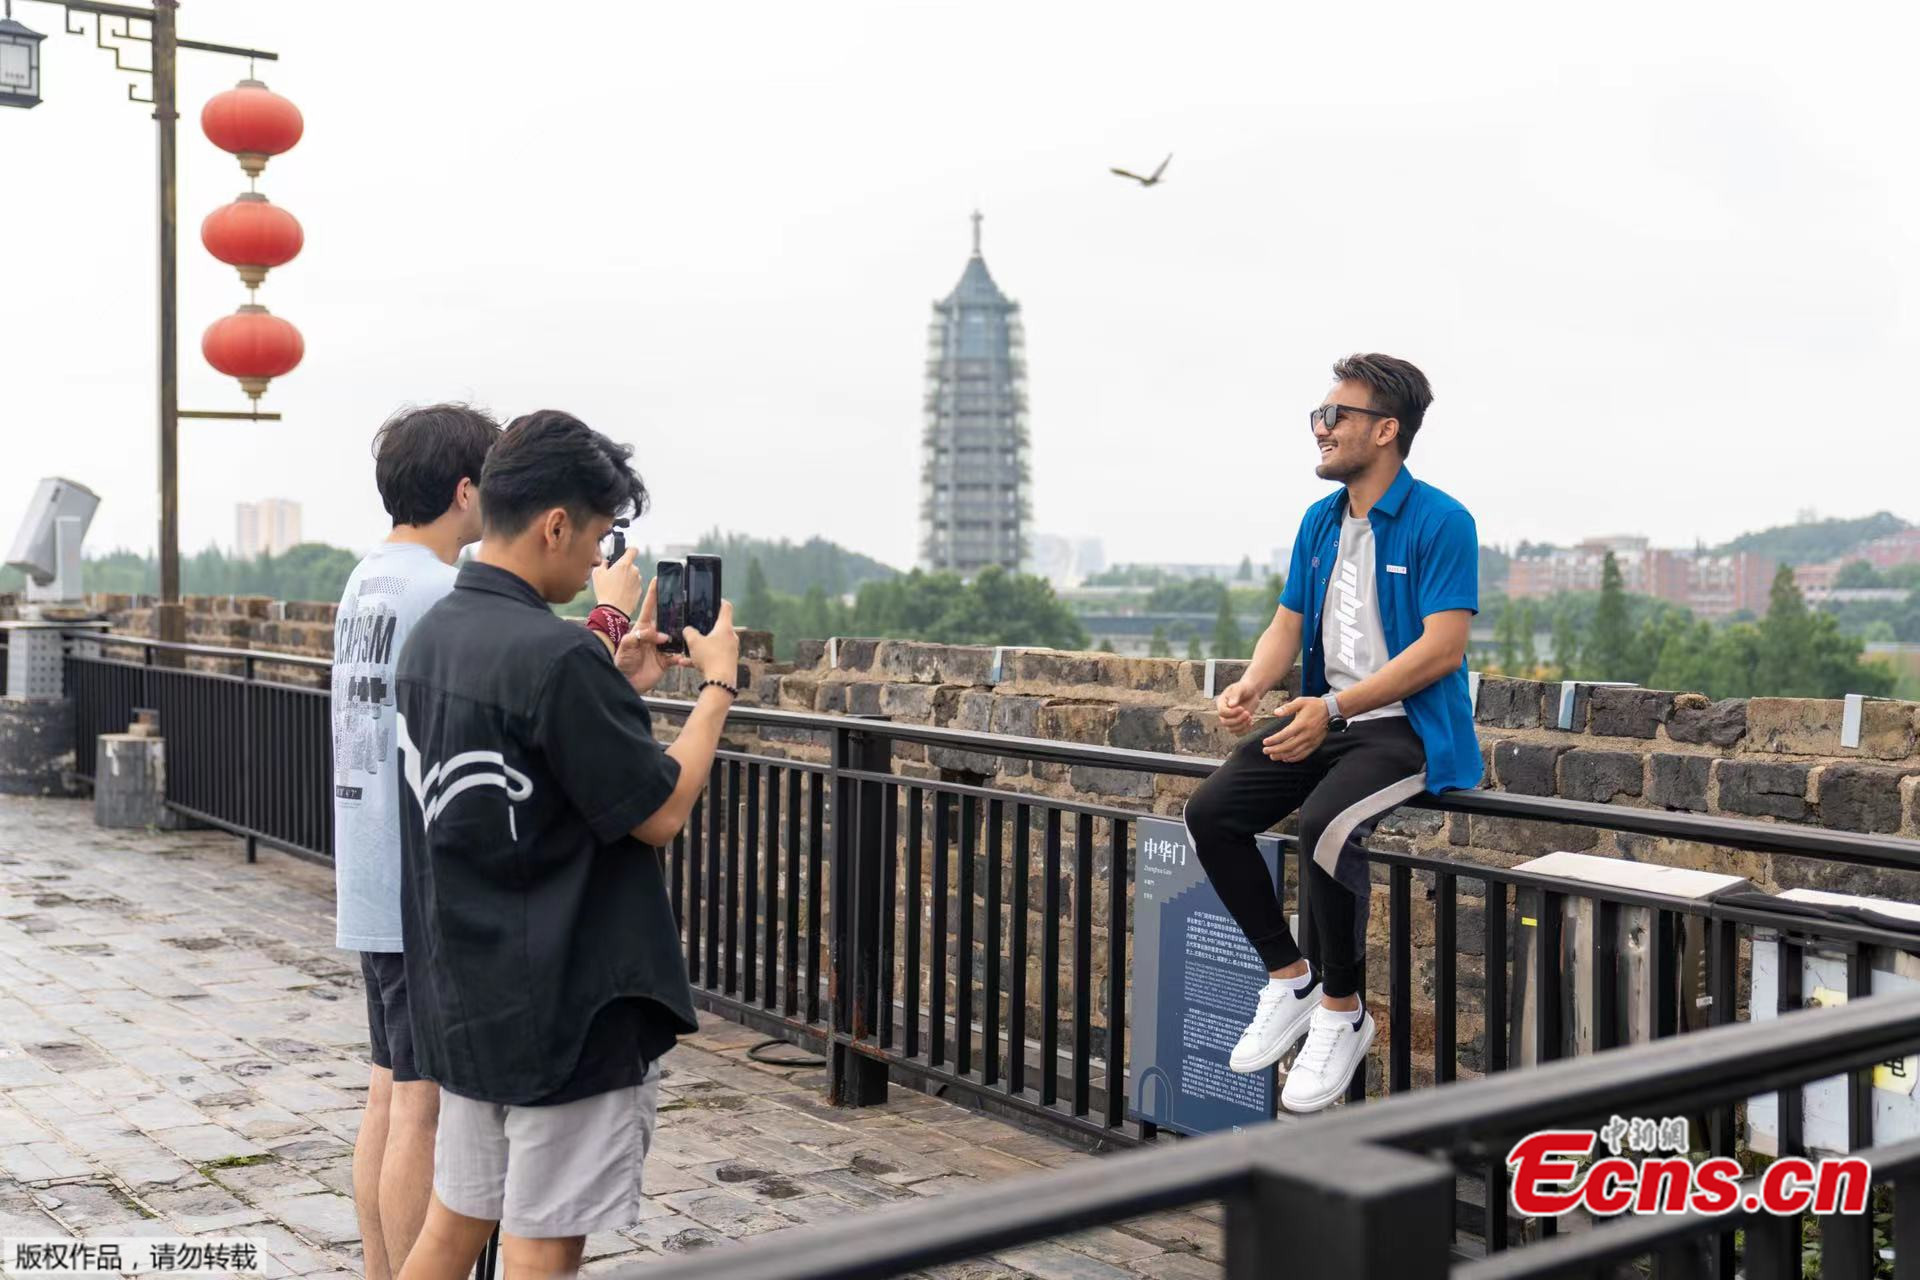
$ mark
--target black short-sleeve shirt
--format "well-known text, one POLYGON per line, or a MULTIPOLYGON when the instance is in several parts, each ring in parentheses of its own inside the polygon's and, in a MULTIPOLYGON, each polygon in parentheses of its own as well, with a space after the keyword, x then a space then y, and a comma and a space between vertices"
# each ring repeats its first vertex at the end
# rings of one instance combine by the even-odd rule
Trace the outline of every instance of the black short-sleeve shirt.
POLYGON ((462 567, 454 591, 422 616, 401 654, 396 676, 397 728, 403 777, 403 942, 420 1074, 456 1094, 503 1104, 555 1103, 637 1081, 642 1057, 662 1053, 674 1034, 697 1030, 678 934, 658 855, 629 834, 666 802, 680 771, 653 736, 649 714, 595 635, 555 616, 529 584, 503 569, 475 562, 462 567), (631 1045, 639 1050, 631 1071, 620 1061, 631 1045))

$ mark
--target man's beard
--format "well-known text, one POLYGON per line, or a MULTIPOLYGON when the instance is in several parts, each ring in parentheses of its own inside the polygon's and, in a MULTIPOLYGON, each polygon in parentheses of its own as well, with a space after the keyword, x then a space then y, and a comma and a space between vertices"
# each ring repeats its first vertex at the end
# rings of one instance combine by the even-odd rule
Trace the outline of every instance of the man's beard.
POLYGON ((1348 462, 1343 462, 1337 450, 1316 466, 1316 476, 1322 479, 1336 481, 1345 483, 1359 473, 1363 469, 1348 462))

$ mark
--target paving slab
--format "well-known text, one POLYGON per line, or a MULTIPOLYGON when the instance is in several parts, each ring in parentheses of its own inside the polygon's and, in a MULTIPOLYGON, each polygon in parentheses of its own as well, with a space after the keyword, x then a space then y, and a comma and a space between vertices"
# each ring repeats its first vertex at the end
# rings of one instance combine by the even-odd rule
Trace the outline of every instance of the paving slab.
MULTIPOLYGON (((369 1067, 357 958, 334 950, 331 870, 264 850, 250 866, 238 840, 218 832, 103 833, 84 802, 0 797, 0 1235, 116 1234, 249 1235, 267 1245, 263 1276, 349 1277, 362 1271, 352 1191, 352 1143, 365 1101, 369 1067)), ((764 1035, 703 1015, 701 1033, 685 1039, 664 1064, 661 1107, 639 1221, 589 1239, 583 1271, 591 1276, 651 1268, 745 1238, 851 1228, 875 1212, 1090 1158, 1076 1147, 896 1085, 885 1105, 853 1112, 828 1105, 821 1070, 754 1063, 746 1054, 764 1035)), ((1162 1215, 921 1273, 930 1280, 1140 1280, 1200 1280, 1220 1274, 1222 1235, 1217 1214, 1162 1215)))

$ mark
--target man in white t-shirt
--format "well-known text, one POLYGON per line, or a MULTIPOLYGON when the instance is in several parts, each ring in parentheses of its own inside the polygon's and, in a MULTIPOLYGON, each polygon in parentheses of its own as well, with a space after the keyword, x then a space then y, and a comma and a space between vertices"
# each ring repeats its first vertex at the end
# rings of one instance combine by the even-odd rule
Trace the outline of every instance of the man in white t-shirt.
POLYGON ((445 404, 401 411, 383 425, 374 438, 375 481, 394 528, 358 565, 347 582, 337 615, 332 676, 337 947, 359 952, 366 982, 372 1067, 367 1106, 354 1151, 353 1180, 367 1280, 392 1280, 420 1232, 431 1195, 439 1087, 417 1074, 402 954, 400 806, 404 789, 395 739, 394 674, 401 649, 416 621, 453 588, 460 549, 480 539, 479 476, 500 428, 490 417, 465 405, 445 404))

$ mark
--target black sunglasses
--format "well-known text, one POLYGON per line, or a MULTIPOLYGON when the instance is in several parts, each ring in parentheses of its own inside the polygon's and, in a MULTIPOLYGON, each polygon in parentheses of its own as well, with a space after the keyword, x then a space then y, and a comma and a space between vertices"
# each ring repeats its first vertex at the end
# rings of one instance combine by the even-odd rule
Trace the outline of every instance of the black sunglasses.
POLYGON ((1309 412, 1309 429, 1317 434, 1317 426, 1323 424, 1330 433, 1335 429, 1342 413, 1356 413, 1378 418, 1390 418, 1396 416, 1391 413, 1338 404, 1324 404, 1309 412))

